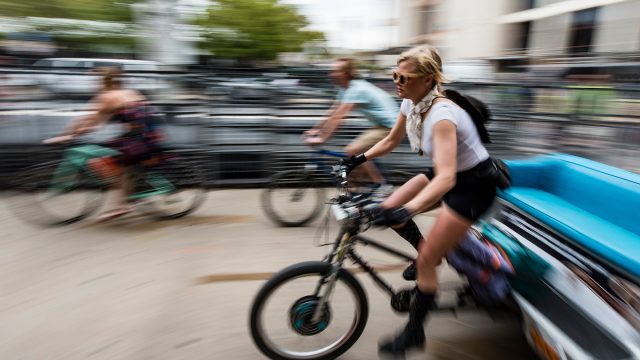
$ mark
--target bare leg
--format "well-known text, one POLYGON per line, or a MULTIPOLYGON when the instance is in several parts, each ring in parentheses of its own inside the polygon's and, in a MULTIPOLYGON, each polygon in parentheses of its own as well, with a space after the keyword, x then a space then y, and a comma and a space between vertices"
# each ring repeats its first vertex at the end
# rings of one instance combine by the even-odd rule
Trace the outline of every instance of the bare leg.
POLYGON ((122 175, 120 180, 122 187, 122 198, 120 203, 125 206, 129 202, 128 200, 129 196, 133 194, 134 186, 130 168, 124 167, 122 175))
POLYGON ((436 268, 445 254, 458 243, 473 222, 462 217, 449 208, 444 206, 426 240, 420 242, 417 264, 418 268, 418 276, 417 287, 413 292, 413 296, 410 301, 408 322, 401 333, 393 339, 381 344, 379 350, 384 353, 396 355, 404 354, 408 349, 421 347, 425 345, 426 341, 423 324, 429 313, 429 309, 433 306, 435 294, 438 288, 436 268))
POLYGON ((447 206, 443 206, 442 210, 438 216, 426 240, 421 242, 417 262, 418 273, 417 278, 418 288, 425 293, 436 293, 438 286, 438 281, 436 268, 440 263, 442 258, 453 248, 458 244, 472 224, 471 221, 461 216, 447 206))
POLYGON ((105 212, 98 217, 98 221, 106 221, 126 214, 130 212, 131 208, 128 202, 129 195, 132 194, 133 188, 133 182, 131 178, 129 170, 127 168, 123 168, 121 174, 114 183, 114 187, 117 194, 116 207, 113 209, 105 212))
MULTIPOLYGON (((401 206, 413 198, 419 192, 428 185, 429 181, 427 177, 423 174, 419 174, 408 181, 399 188, 380 205, 384 208, 389 208, 401 206)), ((412 245, 417 251, 423 238, 423 236, 415 222, 411 219, 407 223, 392 227, 395 232, 412 245)), ((402 273, 403 278, 407 280, 415 280, 416 276, 416 270, 415 263, 411 263, 402 273)))

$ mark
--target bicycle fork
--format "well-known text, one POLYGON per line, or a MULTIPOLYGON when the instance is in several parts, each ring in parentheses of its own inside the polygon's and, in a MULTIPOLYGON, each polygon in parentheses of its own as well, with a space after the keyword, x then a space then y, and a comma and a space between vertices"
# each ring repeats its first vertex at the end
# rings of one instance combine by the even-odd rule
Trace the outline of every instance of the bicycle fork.
POLYGON ((321 280, 317 287, 315 292, 316 296, 319 296, 319 301, 313 313, 312 320, 311 318, 312 323, 316 323, 321 320, 322 310, 332 295, 339 272, 342 268, 342 264, 350 252, 350 242, 351 234, 347 231, 343 231, 339 237, 333 252, 328 256, 327 260, 331 265, 331 270, 329 275, 321 280), (319 294, 322 289, 323 285, 326 285, 324 293, 320 296, 319 294), (331 260, 335 257, 335 261, 331 260))

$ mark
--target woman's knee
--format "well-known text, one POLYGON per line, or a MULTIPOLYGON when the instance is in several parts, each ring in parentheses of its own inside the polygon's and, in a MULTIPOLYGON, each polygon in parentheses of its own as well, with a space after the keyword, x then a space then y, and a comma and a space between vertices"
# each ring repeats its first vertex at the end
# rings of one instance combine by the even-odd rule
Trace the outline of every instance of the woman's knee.
POLYGON ((423 251, 424 246, 420 246, 420 250, 416 261, 418 268, 432 268, 434 269, 442 263, 442 257, 433 254, 425 251, 423 251))
POLYGON ((429 181, 424 174, 420 174, 415 176, 411 179, 405 183, 393 192, 381 205, 384 208, 396 207, 404 205, 405 203, 409 201, 423 189, 428 185, 429 181))

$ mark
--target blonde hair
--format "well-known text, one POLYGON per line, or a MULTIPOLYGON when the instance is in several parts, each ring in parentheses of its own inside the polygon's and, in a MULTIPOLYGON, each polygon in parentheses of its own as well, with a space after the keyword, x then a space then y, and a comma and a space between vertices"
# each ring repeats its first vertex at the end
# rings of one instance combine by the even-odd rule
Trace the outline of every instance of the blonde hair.
POLYGON ((441 87, 441 84, 448 82, 443 74, 441 57, 437 49, 430 45, 425 44, 410 49, 402 53, 397 60, 398 65, 404 61, 409 61, 416 65, 416 73, 432 76, 436 86, 441 87))

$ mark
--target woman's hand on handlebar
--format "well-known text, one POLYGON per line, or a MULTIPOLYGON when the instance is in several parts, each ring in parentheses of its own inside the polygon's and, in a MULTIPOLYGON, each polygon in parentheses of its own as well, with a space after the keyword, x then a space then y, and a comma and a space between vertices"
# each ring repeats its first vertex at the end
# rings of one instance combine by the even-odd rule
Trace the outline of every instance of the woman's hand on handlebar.
POLYGON ((339 165, 344 166, 347 170, 347 174, 354 170, 356 167, 362 164, 367 161, 367 160, 364 154, 359 154, 361 155, 353 155, 350 157, 341 159, 339 163, 339 165))
POLYGON ((390 227, 403 224, 410 220, 412 217, 411 213, 407 209, 403 207, 389 208, 383 208, 378 204, 373 205, 369 205, 363 209, 371 219, 371 224, 378 226, 386 226, 390 227))

